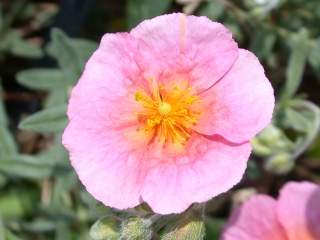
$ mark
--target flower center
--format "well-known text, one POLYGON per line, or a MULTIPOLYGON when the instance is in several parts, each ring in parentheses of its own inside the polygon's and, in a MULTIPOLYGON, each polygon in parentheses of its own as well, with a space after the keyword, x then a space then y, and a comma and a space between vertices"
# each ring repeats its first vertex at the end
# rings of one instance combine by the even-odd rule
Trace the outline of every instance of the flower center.
POLYGON ((157 141, 162 144, 184 145, 190 137, 192 133, 192 127, 197 123, 200 113, 199 111, 196 111, 195 103, 199 101, 198 97, 194 94, 192 90, 185 82, 184 84, 167 86, 155 84, 153 83, 149 93, 143 90, 137 91, 135 94, 135 100, 141 104, 142 108, 137 114, 139 123, 143 126, 142 130, 150 137, 150 141, 157 141))
POLYGON ((160 102, 158 109, 158 113, 159 111, 160 115, 165 116, 169 114, 171 112, 172 108, 170 104, 165 102, 160 102))

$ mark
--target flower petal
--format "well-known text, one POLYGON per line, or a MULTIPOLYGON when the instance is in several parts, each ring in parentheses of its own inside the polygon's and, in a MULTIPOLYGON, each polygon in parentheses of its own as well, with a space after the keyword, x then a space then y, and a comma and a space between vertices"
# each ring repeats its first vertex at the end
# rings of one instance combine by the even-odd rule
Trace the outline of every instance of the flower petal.
POLYGON ((133 58, 136 50, 136 42, 128 33, 119 33, 117 34, 105 34, 99 47, 91 57, 87 63, 84 71, 79 81, 72 91, 69 101, 68 112, 68 116, 71 121, 75 118, 83 124, 89 127, 95 125, 103 127, 121 125, 132 121, 132 119, 127 119, 128 116, 134 116, 133 111, 138 107, 134 97, 134 93, 139 86, 143 84, 139 77, 140 71, 133 58))
POLYGON ((222 235, 222 240, 287 240, 286 236, 277 218, 276 209, 276 200, 266 195, 258 195, 252 197, 245 203, 240 207, 234 210, 224 231, 222 235))
POLYGON ((290 182, 285 185, 282 189, 279 198, 277 207, 278 217, 281 223, 285 229, 288 235, 290 240, 311 240, 320 239, 320 188, 318 185, 308 182, 303 182, 299 183, 295 182, 290 182))
POLYGON ((106 205, 121 209, 133 207, 140 203, 140 191, 144 169, 140 154, 135 145, 129 143, 126 135, 136 121, 133 114, 135 106, 134 96, 131 88, 133 84, 132 77, 138 75, 139 71, 132 59, 135 48, 135 40, 128 34, 105 34, 100 46, 87 63, 84 71, 77 85, 72 91, 68 108, 68 115, 70 122, 63 135, 63 144, 69 150, 71 162, 83 184, 92 195, 106 205))
POLYGON ((240 49, 238 59, 229 72, 216 84, 202 95, 202 99, 204 103, 204 109, 202 117, 200 121, 196 126, 196 130, 203 134, 209 135, 213 135, 217 134, 222 136, 230 141, 239 143, 243 141, 248 141, 266 126, 271 120, 274 107, 274 95, 272 87, 265 75, 262 67, 257 58, 251 52, 240 49))
POLYGON ((218 140, 209 140, 203 137, 198 136, 190 141, 187 153, 174 159, 167 160, 165 163, 160 163, 154 166, 148 171, 142 191, 142 197, 150 206, 155 212, 163 214, 176 213, 182 212, 195 202, 204 202, 228 190, 240 181, 246 168, 248 158, 250 154, 251 150, 249 143, 239 145, 235 145, 224 143, 218 140))
POLYGON ((98 131, 95 129, 89 129, 75 121, 71 121, 63 134, 63 144, 69 150, 71 162, 77 173, 81 181, 89 193, 93 195, 96 199, 102 202, 106 205, 120 209, 124 209, 134 207, 140 203, 140 191, 143 181, 145 173, 145 169, 142 156, 138 150, 134 151, 119 132, 113 131, 98 131))
POLYGON ((145 20, 129 33, 139 40, 139 51, 140 57, 138 61, 141 68, 148 70, 148 74, 154 77, 158 77, 167 73, 177 72, 178 73, 187 72, 191 74, 191 79, 185 79, 192 82, 191 85, 199 91, 206 89, 212 85, 224 75, 231 67, 238 55, 238 48, 236 43, 232 38, 231 32, 221 24, 212 21, 205 17, 187 16, 178 12, 178 14, 173 14, 163 15, 149 20, 145 20))

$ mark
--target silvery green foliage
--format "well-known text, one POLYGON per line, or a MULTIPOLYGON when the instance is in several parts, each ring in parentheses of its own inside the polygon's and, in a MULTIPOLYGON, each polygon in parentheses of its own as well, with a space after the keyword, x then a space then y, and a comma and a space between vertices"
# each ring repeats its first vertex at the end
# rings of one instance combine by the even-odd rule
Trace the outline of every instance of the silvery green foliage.
POLYGON ((43 133, 53 132, 57 133, 62 132, 67 123, 66 110, 66 105, 69 93, 72 87, 80 76, 82 70, 86 61, 97 47, 97 44, 88 40, 78 39, 71 39, 59 29, 53 29, 51 33, 52 40, 48 46, 47 51, 50 56, 56 60, 59 68, 48 69, 48 68, 31 69, 23 71, 17 74, 17 79, 20 84, 32 89, 49 91, 49 95, 45 104, 45 109, 28 117, 21 122, 19 126, 21 129, 43 133))
MULTIPOLYGON (((43 52, 41 48, 37 45, 25 39, 21 32, 13 28, 14 22, 24 20, 25 17, 28 17, 28 14, 23 15, 24 11, 28 9, 32 11, 30 8, 31 5, 27 5, 24 1, 13 1, 9 8, 4 11, 2 3, 0 3, 0 60, 2 59, 7 55, 11 55, 19 57, 28 58, 39 58, 43 56, 43 52)), ((42 24, 38 22, 40 26, 42 24)))

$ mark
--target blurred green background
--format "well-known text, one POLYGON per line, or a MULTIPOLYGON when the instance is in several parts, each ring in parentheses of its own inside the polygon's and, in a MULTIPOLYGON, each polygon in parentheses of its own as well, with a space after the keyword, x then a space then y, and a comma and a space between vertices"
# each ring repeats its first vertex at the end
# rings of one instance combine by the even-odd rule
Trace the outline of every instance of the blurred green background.
MULTIPOLYGON (((153 226, 153 239, 177 239, 180 230, 186 232, 190 223, 202 231, 205 223, 206 239, 215 240, 228 216, 231 208, 257 192, 263 192, 275 197, 279 189, 285 182, 292 180, 307 180, 320 183, 320 139, 319 135, 320 113, 318 106, 320 102, 320 0, 310 0, 159 0, 0 0, 0 190, 0 240, 47 240, 118 239, 122 227, 128 223, 127 218, 138 215, 142 218, 153 215, 145 205, 128 212, 118 212, 100 205, 84 190, 70 166, 67 154, 61 144, 61 134, 67 122, 65 113, 68 94, 77 81, 86 61, 97 46, 102 35, 107 32, 127 31, 144 19, 171 12, 183 12, 187 14, 204 15, 227 26, 232 32, 240 47, 249 49, 257 55, 265 68, 266 74, 275 88, 277 101, 273 123, 252 141, 254 152, 251 156, 245 178, 233 190, 209 202, 206 207, 206 217, 202 219, 188 213, 181 217, 169 216, 162 219, 157 226, 153 226), (101 217, 105 217, 95 224, 89 236, 90 227, 101 217)), ((122 239, 148 239, 142 236, 122 239)))

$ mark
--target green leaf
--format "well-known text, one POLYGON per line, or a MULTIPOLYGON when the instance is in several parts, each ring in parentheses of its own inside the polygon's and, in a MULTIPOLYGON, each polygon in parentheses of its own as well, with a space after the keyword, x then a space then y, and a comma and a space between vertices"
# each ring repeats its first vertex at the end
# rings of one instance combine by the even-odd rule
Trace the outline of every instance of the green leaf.
POLYGON ((66 34, 57 28, 56 28, 51 31, 51 41, 47 48, 47 51, 51 57, 55 58, 57 61, 64 74, 64 78, 68 86, 73 86, 78 79, 86 62, 97 47, 96 43, 89 40, 81 39, 73 39, 69 38, 66 34))
POLYGON ((11 133, 7 127, 8 122, 4 104, 3 101, 3 93, 1 83, 0 81, 0 157, 7 155, 14 154, 17 152, 17 147, 14 139, 11 133))
POLYGON ((302 31, 293 37, 291 45, 291 52, 287 69, 286 74, 286 80, 284 88, 282 93, 281 100, 287 100, 294 96, 300 85, 305 67, 310 48, 310 40, 307 35, 306 31, 302 31))
POLYGON ((250 48, 259 58, 269 60, 267 59, 271 56, 273 47, 274 47, 276 40, 276 34, 273 32, 268 31, 264 29, 258 29, 256 33, 253 35, 251 43, 250 48))
POLYGON ((83 66, 83 62, 81 57, 79 54, 79 50, 77 50, 76 46, 70 38, 62 31, 56 28, 51 31, 51 41, 47 49, 50 56, 56 59, 60 67, 64 72, 70 84, 73 84, 78 77, 81 73, 83 66))
POLYGON ((314 141, 317 137, 319 133, 320 129, 320 108, 312 102, 304 100, 293 100, 290 102, 290 106, 294 109, 298 109, 301 111, 303 110, 310 121, 310 127, 308 127, 308 130, 303 138, 298 138, 296 141, 296 145, 292 154, 292 158, 294 159, 298 158, 301 154, 305 152, 307 149, 314 141))
POLYGON ((15 32, 12 32, 9 36, 7 41, 9 41, 9 50, 12 54, 20 57, 33 58, 39 58, 43 56, 43 53, 40 47, 28 41, 23 39, 20 35, 15 32))
POLYGON ((10 156, 4 157, 0 159, 0 172, 4 173, 8 175, 18 177, 30 179, 42 179, 46 178, 50 176, 55 172, 60 171, 66 171, 66 169, 56 164, 51 161, 44 161, 44 159, 32 156, 26 155, 18 155, 14 156, 10 156))
POLYGON ((66 105, 62 105, 50 108, 38 112, 26 118, 20 123, 19 128, 24 130, 28 130, 42 133, 55 132, 61 132, 66 126, 68 119, 67 121, 66 112, 66 105))
POLYGON ((128 0, 127 7, 127 22, 128 28, 132 28, 133 27, 143 20, 151 18, 162 14, 168 9, 171 2, 171 0, 160 0, 156 1, 152 0, 128 0))
POLYGON ((311 65, 317 74, 320 75, 320 42, 320 38, 318 38, 314 43, 310 52, 308 60, 311 65))
POLYGON ((14 141, 13 137, 7 128, 3 126, 0 126, 0 158, 4 156, 15 154, 17 153, 17 148, 15 140, 14 141))
POLYGON ((21 224, 21 227, 25 230, 32 232, 38 232, 36 233, 43 232, 48 232, 53 231, 56 227, 54 222, 48 219, 44 218, 39 218, 37 219, 36 219, 31 222, 29 221, 21 224))
POLYGON ((72 41, 76 51, 77 51, 78 56, 82 66, 83 67, 85 63, 97 48, 98 46, 99 45, 95 42, 85 39, 73 39, 72 41))
POLYGON ((37 154, 37 157, 42 158, 43 160, 48 162, 49 160, 52 162, 58 163, 62 165, 69 166, 69 156, 67 152, 63 146, 61 142, 61 137, 59 134, 57 137, 56 135, 55 143, 48 149, 37 154))
POLYGON ((51 90, 45 102, 44 107, 46 108, 50 108, 61 105, 66 103, 68 98, 68 93, 71 89, 71 87, 64 91, 63 89, 59 89, 51 90))
MULTIPOLYGON (((58 207, 60 211, 64 209, 61 209, 61 204, 68 206, 72 205, 72 200, 70 197, 69 193, 74 189, 78 188, 78 179, 76 175, 71 169, 68 173, 58 178, 56 178, 56 181, 54 187, 53 187, 51 204, 58 207)), ((82 196, 78 196, 79 198, 82 196)))
POLYGON ((51 41, 47 48, 49 55, 57 60, 59 66, 62 70, 65 76, 67 86, 73 86, 78 79, 86 62, 97 47, 97 43, 89 40, 83 39, 72 39, 67 36, 64 32, 56 28, 51 31, 51 41))
POLYGON ((287 107, 289 108, 284 109, 284 116, 283 124, 285 127, 293 129, 300 132, 307 132, 311 130, 312 124, 309 118, 303 115, 303 112, 300 112, 292 108, 291 108, 287 107))
POLYGON ((120 239, 125 240, 150 240, 152 237, 152 231, 151 224, 150 220, 144 219, 137 217, 132 217, 127 219, 121 224, 120 239))
POLYGON ((33 69, 25 70, 18 73, 16 77, 17 77, 17 81, 21 84, 35 90, 49 90, 56 89, 63 90, 60 88, 66 88, 66 82, 64 73, 61 70, 57 69, 37 69, 33 69))
POLYGON ((199 240, 204 239, 205 231, 205 226, 203 221, 200 217, 193 214, 187 213, 176 222, 177 223, 167 227, 164 231, 163 235, 161 236, 161 240, 171 240, 182 239, 195 240, 199 240))
POLYGON ((213 20, 217 20, 224 12, 224 5, 217 1, 208 1, 204 4, 205 5, 201 7, 199 11, 199 15, 207 16, 209 18, 213 20))
POLYGON ((109 216, 108 217, 104 217, 100 219, 91 227, 90 231, 90 235, 93 240, 118 240, 119 238, 119 232, 118 234, 119 228, 119 224, 113 217, 109 216))
POLYGON ((70 229, 69 227, 65 222, 61 221, 60 223, 59 221, 56 231, 56 235, 55 240, 65 240, 70 239, 70 229))

